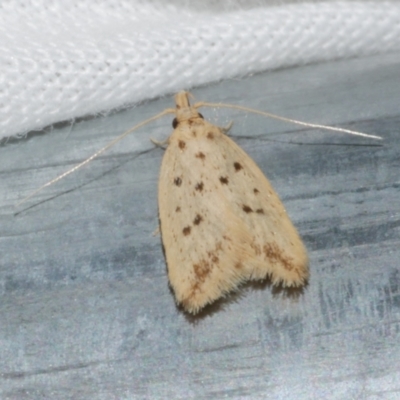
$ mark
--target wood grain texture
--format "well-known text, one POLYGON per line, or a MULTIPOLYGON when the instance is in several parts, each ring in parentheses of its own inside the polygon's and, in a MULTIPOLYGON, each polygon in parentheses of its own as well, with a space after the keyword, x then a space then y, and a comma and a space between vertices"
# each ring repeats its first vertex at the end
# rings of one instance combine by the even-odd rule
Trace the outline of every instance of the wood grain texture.
POLYGON ((0 217, 0 399, 222 398, 283 398, 288 399, 333 398, 397 398, 400 394, 400 289, 400 202, 399 153, 400 53, 291 69, 257 75, 243 80, 229 81, 192 91, 198 100, 233 102, 311 122, 333 124, 384 136, 383 145, 357 138, 308 130, 236 112, 204 110, 203 114, 215 125, 224 126, 231 120, 235 121, 231 134, 270 179, 309 250, 311 280, 302 294, 276 291, 267 285, 249 286, 192 320, 177 309, 170 293, 160 237, 151 235, 158 225, 157 204, 157 183, 163 151, 150 143, 148 138, 165 139, 172 131, 169 117, 137 132, 83 170, 42 192, 15 217, 12 205, 38 186, 79 162, 127 128, 172 104, 172 96, 116 114, 59 126, 1 146, 0 217))

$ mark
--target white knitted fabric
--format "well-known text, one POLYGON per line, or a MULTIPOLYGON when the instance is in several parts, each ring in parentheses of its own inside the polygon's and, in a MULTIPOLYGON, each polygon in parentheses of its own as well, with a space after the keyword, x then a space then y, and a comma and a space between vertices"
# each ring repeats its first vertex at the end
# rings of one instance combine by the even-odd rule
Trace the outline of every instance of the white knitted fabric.
POLYGON ((206 83, 256 72, 318 61, 400 50, 400 5, 398 1, 329 1, 205 0, 198 2, 187 0, 76 0, 61 1, 51 0, 3 0, 0 4, 0 138, 40 129, 50 124, 121 107, 140 101, 206 83))

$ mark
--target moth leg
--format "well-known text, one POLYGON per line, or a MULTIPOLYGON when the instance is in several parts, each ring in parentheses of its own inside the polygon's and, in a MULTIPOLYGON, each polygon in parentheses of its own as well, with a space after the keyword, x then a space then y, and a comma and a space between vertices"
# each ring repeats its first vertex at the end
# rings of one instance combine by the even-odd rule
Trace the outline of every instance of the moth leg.
POLYGON ((166 139, 162 141, 155 140, 157 139, 150 138, 151 142, 157 146, 158 147, 160 147, 164 149, 166 148, 168 144, 169 138, 166 139))
POLYGON ((222 133, 227 134, 229 130, 230 130, 233 125, 233 121, 231 121, 231 123, 230 121, 226 127, 219 127, 219 129, 220 129, 222 133))
POLYGON ((152 236, 154 237, 159 235, 160 233, 160 225, 153 231, 152 236))

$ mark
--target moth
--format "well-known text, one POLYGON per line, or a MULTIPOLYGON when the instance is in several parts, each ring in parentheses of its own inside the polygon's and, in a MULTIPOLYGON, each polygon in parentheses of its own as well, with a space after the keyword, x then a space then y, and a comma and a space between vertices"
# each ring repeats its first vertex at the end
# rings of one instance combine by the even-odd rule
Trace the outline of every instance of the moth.
POLYGON ((180 92, 175 97, 176 107, 173 132, 169 138, 161 166, 158 197, 162 239, 167 263, 169 281, 177 301, 187 312, 195 314, 205 306, 234 290, 243 282, 270 278, 273 284, 281 284, 287 287, 304 285, 309 276, 307 251, 278 196, 267 179, 252 159, 232 140, 226 134, 226 129, 215 126, 205 120, 195 107, 190 106, 188 92, 180 92))

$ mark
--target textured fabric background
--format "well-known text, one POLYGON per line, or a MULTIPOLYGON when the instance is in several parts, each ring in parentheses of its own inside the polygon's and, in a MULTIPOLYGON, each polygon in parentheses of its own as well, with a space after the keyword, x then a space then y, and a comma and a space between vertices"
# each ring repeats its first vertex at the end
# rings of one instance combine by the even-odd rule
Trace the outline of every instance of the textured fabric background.
POLYGON ((148 99, 224 79, 243 76, 265 70, 333 59, 400 50, 400 4, 396 1, 213 1, 194 2, 179 0, 160 1, 129 0, 72 0, 65 2, 46 0, 1 1, 0 8, 0 66, 0 138, 23 134, 56 123, 124 107, 148 99))

